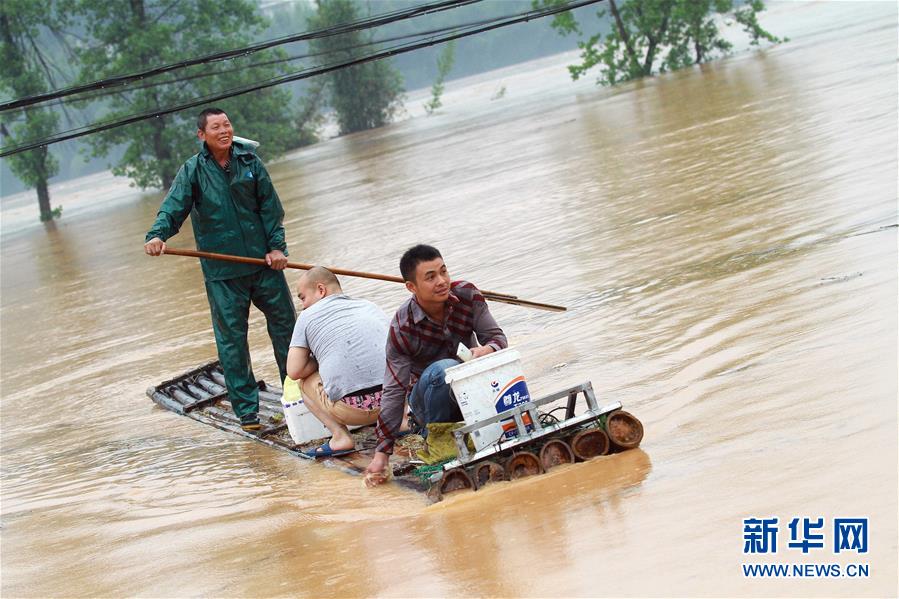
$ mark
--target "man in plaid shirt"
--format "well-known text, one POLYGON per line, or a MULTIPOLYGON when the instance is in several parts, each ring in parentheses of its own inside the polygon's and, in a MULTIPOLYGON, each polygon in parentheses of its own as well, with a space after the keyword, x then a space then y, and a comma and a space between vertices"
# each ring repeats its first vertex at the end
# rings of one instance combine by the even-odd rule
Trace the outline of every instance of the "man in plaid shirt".
POLYGON ((414 295, 401 305, 391 321, 386 348, 387 364, 381 402, 381 410, 376 427, 378 438, 377 450, 366 471, 366 484, 374 486, 387 480, 388 460, 402 425, 404 408, 407 400, 417 422, 423 427, 432 422, 456 422, 464 419, 445 381, 445 369, 458 363, 456 353, 459 342, 468 347, 475 358, 507 347, 507 338, 488 310, 484 297, 473 284, 463 281, 452 281, 439 251, 432 246, 418 245, 406 251, 400 262, 400 269, 407 288, 414 295))

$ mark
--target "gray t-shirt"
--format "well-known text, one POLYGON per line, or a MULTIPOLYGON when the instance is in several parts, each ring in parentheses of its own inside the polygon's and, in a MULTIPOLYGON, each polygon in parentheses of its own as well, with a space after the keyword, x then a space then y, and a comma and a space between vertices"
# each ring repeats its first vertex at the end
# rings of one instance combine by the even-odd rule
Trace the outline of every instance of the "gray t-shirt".
POLYGON ((370 301, 351 298, 344 294, 327 296, 301 312, 296 322, 290 346, 309 349, 318 362, 320 375, 329 398, 334 401, 354 392, 382 384, 386 361, 385 351, 389 322, 383 311, 370 301))

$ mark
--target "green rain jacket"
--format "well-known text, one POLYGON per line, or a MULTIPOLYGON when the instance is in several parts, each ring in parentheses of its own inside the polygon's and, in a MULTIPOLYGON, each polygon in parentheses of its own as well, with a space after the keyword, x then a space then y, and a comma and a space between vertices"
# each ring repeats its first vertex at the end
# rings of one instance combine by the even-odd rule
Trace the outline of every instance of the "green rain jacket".
MULTIPOLYGON (((198 250, 264 259, 266 253, 277 249, 287 255, 283 222, 284 211, 266 168, 253 151, 253 145, 233 141, 229 175, 221 168, 204 143, 201 151, 187 160, 178 173, 160 208, 156 220, 146 236, 146 242, 157 236, 164 241, 175 235, 189 214, 198 250)), ((227 280, 251 274, 268 267, 215 260, 200 259, 205 281, 227 280)))

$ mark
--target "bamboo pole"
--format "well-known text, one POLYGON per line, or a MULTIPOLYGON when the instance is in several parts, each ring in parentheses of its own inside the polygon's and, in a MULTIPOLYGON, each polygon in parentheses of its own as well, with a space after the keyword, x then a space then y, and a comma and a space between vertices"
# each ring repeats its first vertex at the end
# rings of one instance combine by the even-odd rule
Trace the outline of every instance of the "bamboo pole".
MULTIPOLYGON (((217 260, 267 266, 264 259, 245 257, 201 251, 166 247, 164 254, 217 260)), ((567 311, 567 307, 522 299, 512 295, 489 291, 479 290, 485 298, 493 301, 557 312, 567 311)), ((402 277, 330 267, 325 267, 336 275, 373 279, 391 282, 404 283, 402 277)), ((292 262, 287 262, 287 268, 309 270, 316 265, 311 264, 292 262)))

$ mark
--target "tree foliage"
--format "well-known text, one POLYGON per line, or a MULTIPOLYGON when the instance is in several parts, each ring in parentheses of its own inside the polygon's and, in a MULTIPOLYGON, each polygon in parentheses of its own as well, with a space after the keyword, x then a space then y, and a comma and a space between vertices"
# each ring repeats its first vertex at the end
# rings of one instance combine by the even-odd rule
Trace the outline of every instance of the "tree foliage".
MULTIPOLYGON (((42 51, 43 42, 39 39, 53 24, 54 16, 47 5, 31 0, 4 0, 0 5, 0 87, 5 97, 22 98, 48 91, 53 82, 50 64, 42 51)), ((59 215, 61 208, 51 209, 48 180, 58 172, 58 160, 44 146, 19 154, 9 156, 9 167, 23 183, 37 191, 41 221, 48 221, 59 215)), ((59 116, 51 110, 40 107, 33 107, 18 113, 9 123, 0 125, 3 137, 12 145, 18 142, 44 137, 56 131, 59 116)))
MULTIPOLYGON (((721 23, 731 21, 740 24, 754 46, 762 40, 773 42, 783 41, 761 27, 756 16, 765 9, 763 0, 750 0, 736 7, 734 0, 632 0, 624 1, 608 0, 608 9, 599 10, 598 16, 602 19, 611 14, 613 27, 604 37, 599 33, 578 41, 582 62, 568 67, 572 77, 575 81, 598 64, 601 68, 597 82, 610 85, 713 60, 730 52, 733 46, 721 35, 721 23)), ((551 25, 562 35, 583 35, 580 25, 570 11, 556 15, 551 25)), ((561 6, 565 0, 534 0, 534 6, 561 6)))
POLYGON ((450 40, 444 47, 437 59, 438 74, 431 89, 431 99, 423 105, 429 115, 442 106, 441 98, 445 87, 445 80, 453 66, 455 59, 456 40, 450 40))
MULTIPOLYGON (((402 75, 385 59, 336 70, 327 75, 329 103, 335 111, 341 134, 345 134, 378 127, 390 122, 401 105, 403 88, 402 75)), ((369 53, 371 49, 357 46, 370 40, 370 34, 356 31, 340 35, 318 38, 311 41, 312 51, 324 54, 323 62, 329 64, 345 62, 369 53)), ((317 0, 318 11, 309 21, 309 29, 318 30, 359 20, 357 4, 350 0, 317 0)))
MULTIPOLYGON (((83 18, 89 42, 77 52, 82 63, 81 80, 86 82, 249 44, 253 35, 264 27, 264 21, 257 13, 255 4, 247 0, 216 1, 212 0, 70 0, 72 13, 83 18)), ((201 108, 146 120, 93 135, 89 139, 95 155, 106 155, 114 145, 124 144, 124 155, 112 169, 114 174, 128 176, 139 188, 168 187, 183 161, 198 150, 195 117, 201 108)), ((217 74, 159 86, 128 90, 128 86, 109 98, 106 117, 110 119, 166 108, 185 101, 271 78, 283 67, 270 65, 241 68, 245 64, 282 56, 281 51, 266 51, 243 59, 199 65, 173 75, 153 78, 158 81, 212 72, 217 74)), ((215 103, 228 113, 238 135, 260 141, 262 151, 268 156, 277 155, 308 140, 309 132, 302 128, 314 119, 314 114, 297 129, 290 112, 291 96, 285 89, 270 88, 215 103)))

